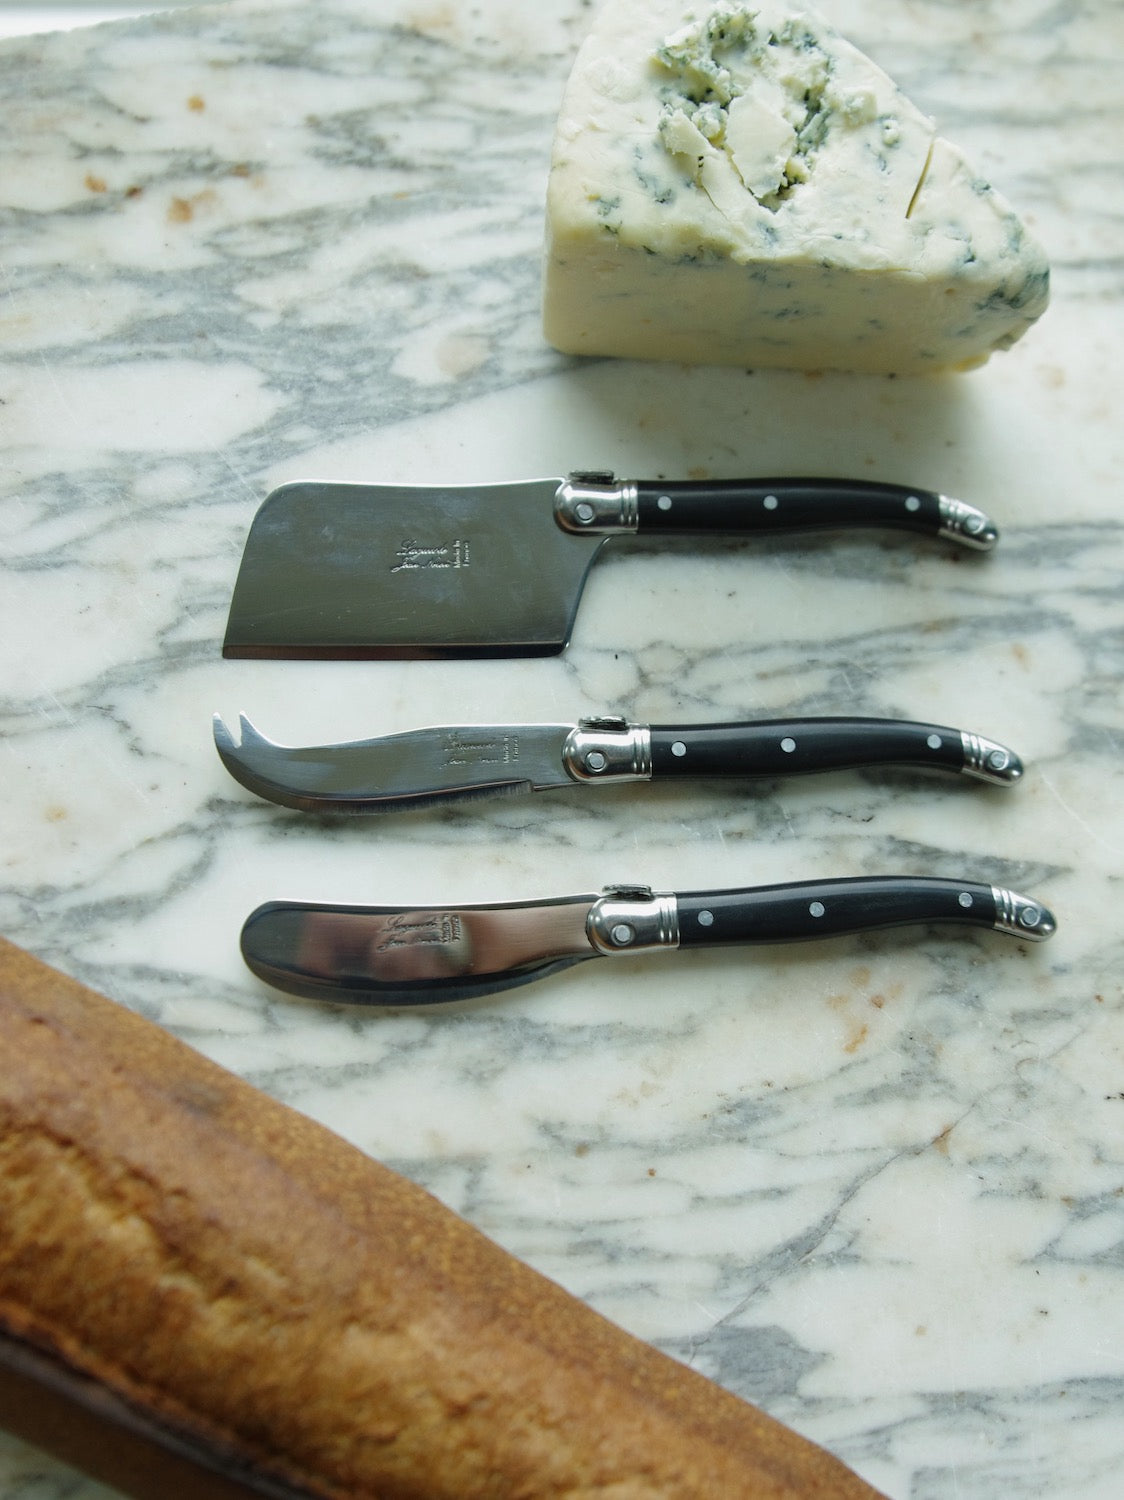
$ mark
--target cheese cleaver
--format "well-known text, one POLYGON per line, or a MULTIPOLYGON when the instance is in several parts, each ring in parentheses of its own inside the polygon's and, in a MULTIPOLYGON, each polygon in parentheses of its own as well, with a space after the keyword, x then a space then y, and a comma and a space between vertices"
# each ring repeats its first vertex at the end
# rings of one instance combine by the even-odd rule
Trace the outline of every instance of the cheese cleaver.
POLYGON ((546 656, 561 653, 568 641, 587 574, 601 549, 614 537, 748 536, 858 528, 905 528, 986 552, 997 540, 996 528, 982 510, 931 491, 875 482, 805 478, 697 482, 619 481, 610 473, 581 473, 567 477, 478 486, 415 486, 296 482, 275 490, 263 502, 251 526, 234 590, 223 650, 227 658, 347 659, 424 659, 546 656))
POLYGON ((683 949, 821 939, 907 925, 959 924, 1041 942, 1054 934, 1056 919, 1041 903, 1003 887, 940 878, 887 876, 833 879, 741 889, 659 894, 646 887, 608 887, 601 893, 548 900, 451 907, 359 907, 286 901, 266 903, 248 916, 241 935, 242 956, 253 973, 276 988, 305 998, 380 1006, 401 1006, 464 1000, 521 986, 589 959, 683 949))

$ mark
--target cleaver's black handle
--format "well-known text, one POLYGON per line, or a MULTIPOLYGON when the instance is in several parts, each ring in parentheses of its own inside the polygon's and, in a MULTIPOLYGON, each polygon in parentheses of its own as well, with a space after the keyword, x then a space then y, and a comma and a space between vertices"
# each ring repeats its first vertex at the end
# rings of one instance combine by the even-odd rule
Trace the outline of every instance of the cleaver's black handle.
POLYGON ((756 480, 679 481, 667 482, 635 481, 638 535, 767 535, 804 531, 867 528, 904 528, 932 536, 941 536, 978 550, 990 550, 999 538, 996 526, 983 512, 958 500, 920 488, 870 481, 788 477, 756 480))
POLYGON ((830 717, 781 719, 688 726, 652 725, 650 731, 652 777, 657 778, 786 776, 897 765, 923 766, 964 774, 1000 785, 1012 785, 1022 778, 1023 765, 1016 753, 998 742, 946 726, 895 719, 830 717))
POLYGON ((680 948, 786 942, 853 934, 904 925, 948 923, 1015 932, 1038 941, 1053 933, 1053 915, 1038 904, 984 884, 925 877, 862 877, 677 895, 680 948))

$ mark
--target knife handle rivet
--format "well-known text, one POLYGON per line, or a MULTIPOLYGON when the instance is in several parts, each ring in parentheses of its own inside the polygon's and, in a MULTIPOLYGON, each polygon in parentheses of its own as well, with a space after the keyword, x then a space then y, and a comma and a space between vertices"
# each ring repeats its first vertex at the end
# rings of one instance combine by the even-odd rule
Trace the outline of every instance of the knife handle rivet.
POLYGON ((767 494, 763 500, 763 505, 766 510, 773 511, 777 509, 779 505, 779 501, 777 496, 773 494, 767 494))
POLYGON ((623 947, 631 943, 635 936, 635 929, 628 924, 622 922, 614 925, 611 930, 611 937, 615 945, 623 947))
POLYGON ((809 913, 814 918, 822 918, 825 914, 826 909, 823 903, 819 901, 813 901, 809 907, 809 913))
POLYGON ((711 927, 714 923, 714 915, 712 911, 708 909, 701 909, 697 915, 698 924, 704 927, 711 927))
POLYGON ((589 771, 594 772, 601 772, 607 767, 607 757, 602 751, 594 750, 589 753, 586 758, 586 766, 589 771))
POLYGON ((780 741, 780 747, 785 753, 792 754, 796 749, 796 741, 790 737, 786 737, 780 741))
POLYGON ((961 892, 958 897, 958 904, 964 909, 970 908, 973 904, 973 898, 970 892, 961 892))
POLYGON ((672 754, 678 758, 684 757, 687 752, 687 745, 682 741, 675 741, 671 747, 672 754))
POLYGON ((941 748, 943 742, 941 736, 935 733, 928 736, 926 743, 930 749, 937 750, 941 748))
POLYGON ((575 514, 577 519, 584 524, 588 524, 594 520, 596 512, 593 506, 587 502, 581 502, 575 506, 575 514))
POLYGON ((662 512, 670 511, 673 502, 669 495, 663 494, 658 497, 657 502, 658 509, 662 512))
POLYGON ((914 513, 920 510, 921 506, 921 501, 917 495, 910 495, 905 502, 905 507, 907 511, 914 513))

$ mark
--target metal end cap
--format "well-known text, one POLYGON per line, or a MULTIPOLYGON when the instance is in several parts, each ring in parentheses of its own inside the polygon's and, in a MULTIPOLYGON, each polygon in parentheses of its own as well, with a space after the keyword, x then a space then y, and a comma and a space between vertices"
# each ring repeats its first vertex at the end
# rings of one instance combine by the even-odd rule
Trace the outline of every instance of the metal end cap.
POLYGON ((1017 753, 999 742, 963 732, 962 737, 965 758, 964 769, 965 774, 995 785, 1011 786, 1022 780, 1025 770, 1024 763, 1017 753))
POLYGON ((1040 902, 1009 890, 996 888, 993 893, 995 897, 997 910, 996 929, 1009 935, 1037 942, 1046 941, 1057 932, 1057 922, 1053 913, 1040 902))
POLYGON ((977 551, 991 551, 1000 539, 997 525, 980 509, 956 498, 940 495, 939 500, 941 519, 940 535, 977 551))

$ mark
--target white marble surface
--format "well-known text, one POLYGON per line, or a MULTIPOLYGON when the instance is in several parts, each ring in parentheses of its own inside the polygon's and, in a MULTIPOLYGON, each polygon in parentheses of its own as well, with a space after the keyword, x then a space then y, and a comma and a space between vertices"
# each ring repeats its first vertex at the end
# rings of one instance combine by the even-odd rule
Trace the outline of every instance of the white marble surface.
MULTIPOLYGON (((1116 2, 832 0, 823 8, 901 82, 1033 222, 1055 265, 1053 308, 1020 347, 970 376, 929 382, 570 363, 542 345, 537 310, 542 201, 552 116, 589 8, 575 0, 450 5, 431 0, 252 1, 0 46, 0 463, 3 797, 0 931, 126 1003, 424 1184, 496 1239, 621 1323, 828 1445, 895 1500, 1115 1500, 1124 1482, 1124 947, 1121 938, 1124 522, 1121 518, 1124 246, 1120 87, 1124 13, 1116 2), (1005 537, 990 560, 878 536, 606 557, 594 571, 569 652, 551 661, 473 664, 223 663, 219 643, 246 527, 266 490, 286 478, 513 478, 603 465, 634 476, 822 471, 900 478, 965 496, 998 517, 1005 537), (1058 911, 1061 933, 1045 948, 957 934, 902 933, 750 955, 725 952, 591 966, 457 1012, 359 1014, 278 998, 245 973, 236 950, 240 921, 260 900, 427 901, 537 897, 627 880, 680 889, 867 872, 976 875, 1035 892, 1058 911), (446 720, 556 719, 615 709, 645 720, 857 712, 943 719, 1013 743, 1031 767, 1015 792, 893 773, 738 787, 585 790, 343 825, 266 806, 228 780, 211 747, 210 714, 243 710, 282 742, 352 738, 446 720)), ((106 1491, 0 1435, 0 1493, 8 1500, 92 1500, 106 1491)))
POLYGON ((95 0, 69 5, 56 3, 52 0, 32 0, 29 4, 19 5, 0 0, 0 38, 27 36, 128 19, 172 8, 177 4, 190 3, 190 0, 153 0, 149 3, 102 4, 95 0))

